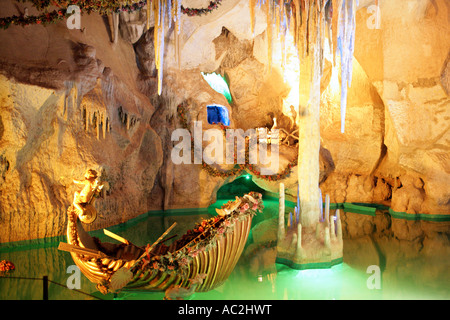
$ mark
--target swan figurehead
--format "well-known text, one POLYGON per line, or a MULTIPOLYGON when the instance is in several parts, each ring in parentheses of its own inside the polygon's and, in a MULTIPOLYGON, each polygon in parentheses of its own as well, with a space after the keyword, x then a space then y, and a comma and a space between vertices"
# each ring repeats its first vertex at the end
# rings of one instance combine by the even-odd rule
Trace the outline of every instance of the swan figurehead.
POLYGON ((240 198, 236 196, 235 200, 232 202, 230 201, 224 205, 221 209, 216 208, 216 211, 218 215, 222 217, 231 213, 238 208, 241 203, 241 199, 240 198))

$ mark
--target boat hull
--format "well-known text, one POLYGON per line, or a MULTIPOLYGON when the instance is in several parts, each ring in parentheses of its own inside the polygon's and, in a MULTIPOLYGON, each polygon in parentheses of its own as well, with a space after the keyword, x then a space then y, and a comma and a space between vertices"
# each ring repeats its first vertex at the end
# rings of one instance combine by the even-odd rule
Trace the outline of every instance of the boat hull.
MULTIPOLYGON (((233 229, 217 236, 206 247, 196 251, 182 272, 155 267, 150 262, 143 268, 141 263, 138 268, 137 266, 146 250, 130 244, 127 246, 122 243, 121 254, 125 252, 134 259, 125 259, 117 258, 121 255, 107 255, 94 256, 77 252, 70 252, 73 260, 80 270, 89 280, 97 285, 98 290, 105 294, 112 291, 111 286, 111 278, 119 269, 124 268, 131 270, 132 274, 131 280, 121 289, 127 291, 133 290, 146 291, 164 291, 173 286, 189 288, 191 284, 190 280, 201 274, 206 275, 202 283, 197 286, 195 291, 200 292, 209 291, 223 284, 235 267, 243 251, 249 235, 253 214, 243 214, 234 220, 233 229)), ((68 210, 68 221, 67 236, 68 244, 78 248, 98 247, 99 243, 93 244, 92 239, 84 230, 76 215, 74 208, 70 206, 68 210)))
POLYGON ((179 273, 173 272, 153 270, 148 270, 135 275, 131 282, 123 290, 139 290, 164 291, 170 287, 176 285, 183 287, 189 288, 190 284, 189 279, 193 279, 200 274, 207 274, 202 283, 198 285, 195 291, 200 292, 205 292, 216 288, 224 283, 234 269, 244 249, 251 228, 252 216, 248 215, 243 220, 235 222, 234 231, 217 238, 209 250, 199 252, 188 265, 188 273, 183 275, 179 273))

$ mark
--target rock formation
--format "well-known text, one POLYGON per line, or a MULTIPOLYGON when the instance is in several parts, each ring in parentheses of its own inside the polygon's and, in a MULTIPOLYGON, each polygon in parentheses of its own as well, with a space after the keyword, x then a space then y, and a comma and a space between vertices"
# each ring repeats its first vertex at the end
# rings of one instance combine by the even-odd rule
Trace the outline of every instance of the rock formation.
MULTIPOLYGON (((291 133, 296 129, 290 125, 292 116, 282 103, 292 89, 289 82, 284 81, 282 67, 268 68, 265 14, 256 9, 254 33, 250 26, 250 9, 247 1, 229 0, 208 15, 189 17, 184 14, 178 54, 173 28, 166 31, 163 92, 158 96, 152 28, 145 30, 146 12, 120 13, 118 35, 115 40, 104 18, 96 14, 82 15, 82 30, 66 28, 65 20, 49 25, 12 26, 0 32, 0 228, 0 242, 48 237, 63 234, 66 222, 65 211, 75 192, 71 179, 81 177, 86 168, 96 168, 110 185, 96 207, 107 219, 98 219, 91 227, 96 229, 120 223, 153 209, 205 207, 214 202, 217 190, 237 177, 211 177, 200 165, 188 164, 175 165, 170 157, 174 142, 170 140, 173 130, 181 127, 176 106, 187 103, 187 127, 192 128, 194 121, 202 121, 203 130, 220 127, 207 123, 206 105, 216 103, 227 107, 231 118, 230 128, 272 127, 274 118, 291 133), (227 76, 233 100, 231 104, 207 84, 200 72, 215 72, 227 76)), ((403 0, 379 3, 381 22, 378 27, 371 24, 373 16, 367 9, 374 1, 361 1, 356 20, 356 35, 352 85, 348 92, 345 134, 340 133, 340 102, 338 69, 328 63, 322 84, 320 123, 320 184, 323 194, 329 194, 331 203, 360 202, 384 204, 397 211, 413 214, 450 214, 449 120, 450 28, 448 22, 450 7, 446 0, 412 2, 403 0)), ((367 234, 374 228, 386 228, 389 223, 398 237, 408 239, 431 228, 436 232, 448 232, 448 224, 443 230, 423 224, 416 230, 411 221, 363 221, 365 216, 342 214, 343 235, 367 234)), ((284 168, 297 154, 296 140, 292 138, 291 145, 280 145, 280 168, 284 168)), ((284 179, 287 199, 295 200, 297 188, 297 170, 284 179)), ((23 2, 5 1, 1 16, 11 16, 27 7, 23 2)), ((280 184, 254 175, 252 181, 267 191, 277 193, 280 184)), ((300 96, 300 113, 308 98, 300 96)), ((191 6, 203 6, 203 1, 193 1, 191 6)), ((301 74, 304 81, 310 76, 307 70, 301 74)), ((225 164, 217 168, 230 169, 225 164)))

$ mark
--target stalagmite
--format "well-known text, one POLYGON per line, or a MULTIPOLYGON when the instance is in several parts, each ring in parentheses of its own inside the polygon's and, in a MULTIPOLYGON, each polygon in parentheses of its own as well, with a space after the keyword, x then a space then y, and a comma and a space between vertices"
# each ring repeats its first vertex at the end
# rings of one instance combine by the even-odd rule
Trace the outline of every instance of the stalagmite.
POLYGON ((337 232, 337 237, 339 241, 342 241, 342 228, 340 216, 340 212, 338 208, 336 211, 336 216, 337 232))
POLYGON ((330 198, 328 194, 326 194, 325 197, 325 218, 324 218, 327 223, 329 223, 330 219, 329 211, 330 205, 330 198))
POLYGON ((298 224, 297 227, 297 241, 296 245, 295 258, 297 261, 301 261, 304 257, 304 253, 302 245, 302 228, 301 224, 298 224))
POLYGON ((331 239, 335 239, 336 237, 336 231, 335 220, 335 216, 329 216, 329 220, 330 230, 331 239))
POLYGON ((324 242, 324 244, 327 249, 331 249, 330 236, 330 230, 328 226, 326 228, 325 226, 324 242))
POLYGON ((278 235, 278 239, 284 239, 285 235, 285 221, 284 217, 285 211, 285 197, 284 184, 280 182, 279 189, 279 216, 278 235))
POLYGON ((297 251, 302 249, 302 225, 299 223, 297 226, 297 251))
POLYGON ((86 107, 84 107, 83 110, 83 114, 84 126, 85 132, 88 132, 89 118, 88 111, 86 107))
POLYGON ((324 221, 323 210, 323 204, 322 193, 320 187, 319 188, 319 201, 320 217, 320 221, 322 222, 324 221))
POLYGON ((294 227, 293 217, 292 212, 289 212, 289 217, 288 226, 289 228, 294 227))
POLYGON ((290 247, 292 248, 296 248, 297 246, 298 241, 297 234, 295 233, 293 233, 291 242, 290 247))

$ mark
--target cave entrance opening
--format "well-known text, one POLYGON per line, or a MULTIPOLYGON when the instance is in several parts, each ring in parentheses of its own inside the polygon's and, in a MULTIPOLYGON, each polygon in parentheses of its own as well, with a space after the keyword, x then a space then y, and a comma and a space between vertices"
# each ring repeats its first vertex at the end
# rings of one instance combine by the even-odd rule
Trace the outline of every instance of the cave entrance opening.
POLYGON ((205 73, 201 72, 202 75, 205 80, 210 86, 212 89, 221 94, 226 98, 229 104, 233 103, 232 102, 232 98, 231 93, 229 87, 229 83, 226 76, 223 76, 219 74, 214 73, 205 73))
POLYGON ((242 196, 247 193, 251 191, 260 192, 264 199, 265 190, 260 187, 253 182, 250 174, 246 174, 237 178, 233 181, 229 183, 222 186, 217 192, 217 199, 233 199, 237 196, 242 196))

